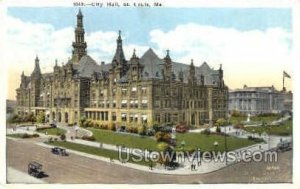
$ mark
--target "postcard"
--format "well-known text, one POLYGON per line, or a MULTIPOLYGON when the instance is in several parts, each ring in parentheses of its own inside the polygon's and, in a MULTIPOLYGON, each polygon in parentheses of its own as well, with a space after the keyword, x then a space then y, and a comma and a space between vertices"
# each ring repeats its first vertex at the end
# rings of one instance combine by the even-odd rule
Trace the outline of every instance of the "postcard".
POLYGON ((294 136, 294 77, 295 29, 294 25, 295 10, 292 4, 281 6, 209 5, 193 1, 182 2, 160 1, 99 1, 81 0, 83 1, 41 2, 20 4, 4 2, 4 58, 7 69, 7 89, 5 126, 6 186, 13 184, 128 184, 132 185, 173 184, 287 184, 292 187, 296 183, 294 172, 294 136))

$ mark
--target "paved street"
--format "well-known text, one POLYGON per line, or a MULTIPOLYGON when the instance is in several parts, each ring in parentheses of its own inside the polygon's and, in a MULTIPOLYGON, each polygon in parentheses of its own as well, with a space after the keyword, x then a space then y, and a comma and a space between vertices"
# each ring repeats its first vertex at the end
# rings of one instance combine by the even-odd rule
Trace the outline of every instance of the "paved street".
POLYGON ((73 154, 68 157, 62 157, 51 154, 49 149, 39 146, 32 142, 33 139, 23 140, 18 139, 16 140, 7 139, 7 165, 19 171, 26 173, 27 171, 27 164, 31 161, 37 161, 44 165, 43 170, 49 175, 41 180, 48 183, 126 183, 139 184, 143 183, 147 184, 158 183, 227 183, 234 182, 245 183, 254 182, 258 183, 267 182, 291 182, 292 172, 292 151, 279 154, 279 162, 275 163, 254 162, 248 163, 239 163, 211 173, 195 175, 166 175, 150 173, 121 166, 73 154))

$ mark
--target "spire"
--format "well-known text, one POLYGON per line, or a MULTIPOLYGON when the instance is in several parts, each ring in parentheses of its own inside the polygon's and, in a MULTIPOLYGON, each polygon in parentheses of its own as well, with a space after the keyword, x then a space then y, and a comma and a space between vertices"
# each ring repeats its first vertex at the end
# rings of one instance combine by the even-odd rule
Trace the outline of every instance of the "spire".
POLYGON ((219 87, 223 87, 224 85, 223 75, 222 64, 220 64, 219 73, 219 87))
POLYGON ((77 27, 79 27, 83 28, 83 21, 82 23, 83 19, 83 16, 80 7, 77 15, 77 27))
POLYGON ((194 84, 195 84, 196 80, 195 73, 195 67, 193 61, 193 59, 191 59, 191 61, 189 73, 189 83, 194 84))
POLYGON ((41 72, 39 64, 39 59, 37 55, 36 54, 35 62, 35 66, 33 72, 34 73, 40 74, 41 72))
POLYGON ((82 56, 86 55, 86 51, 87 45, 84 38, 85 33, 83 25, 83 15, 81 11, 81 9, 79 9, 77 16, 77 26, 75 29, 75 42, 73 42, 72 47, 73 45, 72 58, 75 62, 79 62, 82 56))
POLYGON ((184 77, 183 72, 181 67, 181 70, 179 72, 179 79, 182 83, 184 79, 184 77))
POLYGON ((115 60, 120 64, 124 64, 126 62, 122 46, 121 30, 119 30, 119 34, 117 40, 117 47, 116 52, 114 56, 113 61, 115 60))
POLYGON ((134 49, 133 52, 132 58, 137 58, 136 53, 136 49, 134 49))
POLYGON ((171 80, 172 78, 172 62, 169 54, 169 50, 170 49, 166 50, 166 54, 167 53, 165 58, 164 59, 164 78, 167 80, 171 80))
POLYGON ((55 64, 56 68, 58 65, 58 61, 59 60, 55 59, 55 64))
POLYGON ((170 60, 170 54, 169 56, 170 50, 168 49, 167 48, 166 53, 167 53, 165 58, 169 58, 170 60))
POLYGON ((24 71, 23 69, 21 77, 22 76, 24 76, 24 71))

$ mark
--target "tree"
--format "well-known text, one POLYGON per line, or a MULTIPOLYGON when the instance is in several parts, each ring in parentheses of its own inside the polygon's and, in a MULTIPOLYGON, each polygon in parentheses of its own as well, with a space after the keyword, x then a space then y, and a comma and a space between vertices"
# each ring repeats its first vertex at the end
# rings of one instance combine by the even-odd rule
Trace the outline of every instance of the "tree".
POLYGON ((143 136, 144 135, 146 135, 146 127, 143 123, 143 125, 138 127, 138 133, 143 136))
POLYGON ((40 112, 37 116, 36 119, 37 123, 44 123, 45 121, 45 113, 44 112, 40 112))
POLYGON ((220 118, 216 121, 216 125, 219 126, 225 126, 227 122, 226 121, 224 118, 220 118))

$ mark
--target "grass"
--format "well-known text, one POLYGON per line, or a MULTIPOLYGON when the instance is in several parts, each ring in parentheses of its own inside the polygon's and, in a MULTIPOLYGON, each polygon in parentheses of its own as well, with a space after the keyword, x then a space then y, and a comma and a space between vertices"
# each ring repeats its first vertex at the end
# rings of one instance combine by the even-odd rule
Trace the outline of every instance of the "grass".
POLYGON ((265 132, 272 135, 287 136, 292 134, 293 125, 292 120, 287 120, 283 125, 277 126, 268 126, 250 127, 245 127, 244 130, 245 130, 252 133, 263 133, 265 132))
POLYGON ((93 135, 97 141, 104 143, 118 145, 123 145, 127 147, 136 148, 146 149, 153 150, 157 150, 157 144, 155 139, 154 138, 138 136, 135 135, 118 133, 108 130, 97 129, 93 128, 89 128, 90 131, 93 132, 93 135))
MULTIPOLYGON (((98 141, 104 143, 116 145, 123 145, 127 147, 145 149, 157 151, 158 149, 157 143, 154 138, 146 137, 141 137, 133 135, 116 133, 111 131, 91 128, 88 130, 92 131, 97 142, 98 141)), ((214 143, 216 140, 219 145, 216 150, 224 151, 225 147, 225 140, 224 136, 218 135, 206 135, 199 133, 186 133, 182 134, 177 132, 177 146, 179 146, 177 149, 180 149, 180 144, 184 139, 185 143, 185 150, 191 149, 195 149, 199 148, 206 151, 211 151, 215 150, 214 143)), ((235 137, 231 137, 227 136, 227 144, 228 150, 232 150, 244 147, 255 144, 255 142, 247 139, 243 139, 235 137)))
POLYGON ((62 134, 64 134, 67 132, 63 129, 59 128, 49 128, 45 129, 42 129, 37 131, 37 132, 42 133, 46 134, 45 133, 47 132, 48 135, 56 135, 58 136, 62 134))
MULTIPOLYGON (((90 154, 104 157, 111 158, 115 160, 119 160, 119 155, 118 151, 109 150, 105 149, 98 148, 80 144, 68 142, 58 141, 54 141, 50 143, 49 142, 45 142, 46 144, 54 146, 59 146, 64 148, 73 150, 90 154)), ((129 158, 128 162, 137 164, 145 166, 149 166, 149 162, 145 161, 144 159, 141 161, 133 161, 132 157, 138 159, 138 157, 133 155, 129 155, 130 158, 129 158)), ((122 152, 122 156, 125 160, 126 158, 126 154, 122 152)))
MULTIPOLYGON (((195 133, 181 134, 179 133, 175 136, 177 136, 177 146, 180 146, 180 145, 182 141, 186 142, 184 147, 186 150, 191 149, 196 149, 198 148, 202 150, 200 151, 213 151, 215 150, 220 151, 224 151, 225 149, 225 138, 223 135, 219 135, 213 134, 207 135, 199 133, 195 133), (214 145, 215 141, 218 142, 218 146, 216 148, 214 145)), ((237 137, 228 136, 226 137, 227 143, 227 150, 233 150, 252 145, 256 144, 256 142, 246 139, 237 138, 237 137)), ((181 147, 179 148, 182 149, 181 147)))
POLYGON ((15 138, 23 138, 23 135, 26 133, 18 133, 14 134, 7 134, 6 136, 12 137, 15 138))

